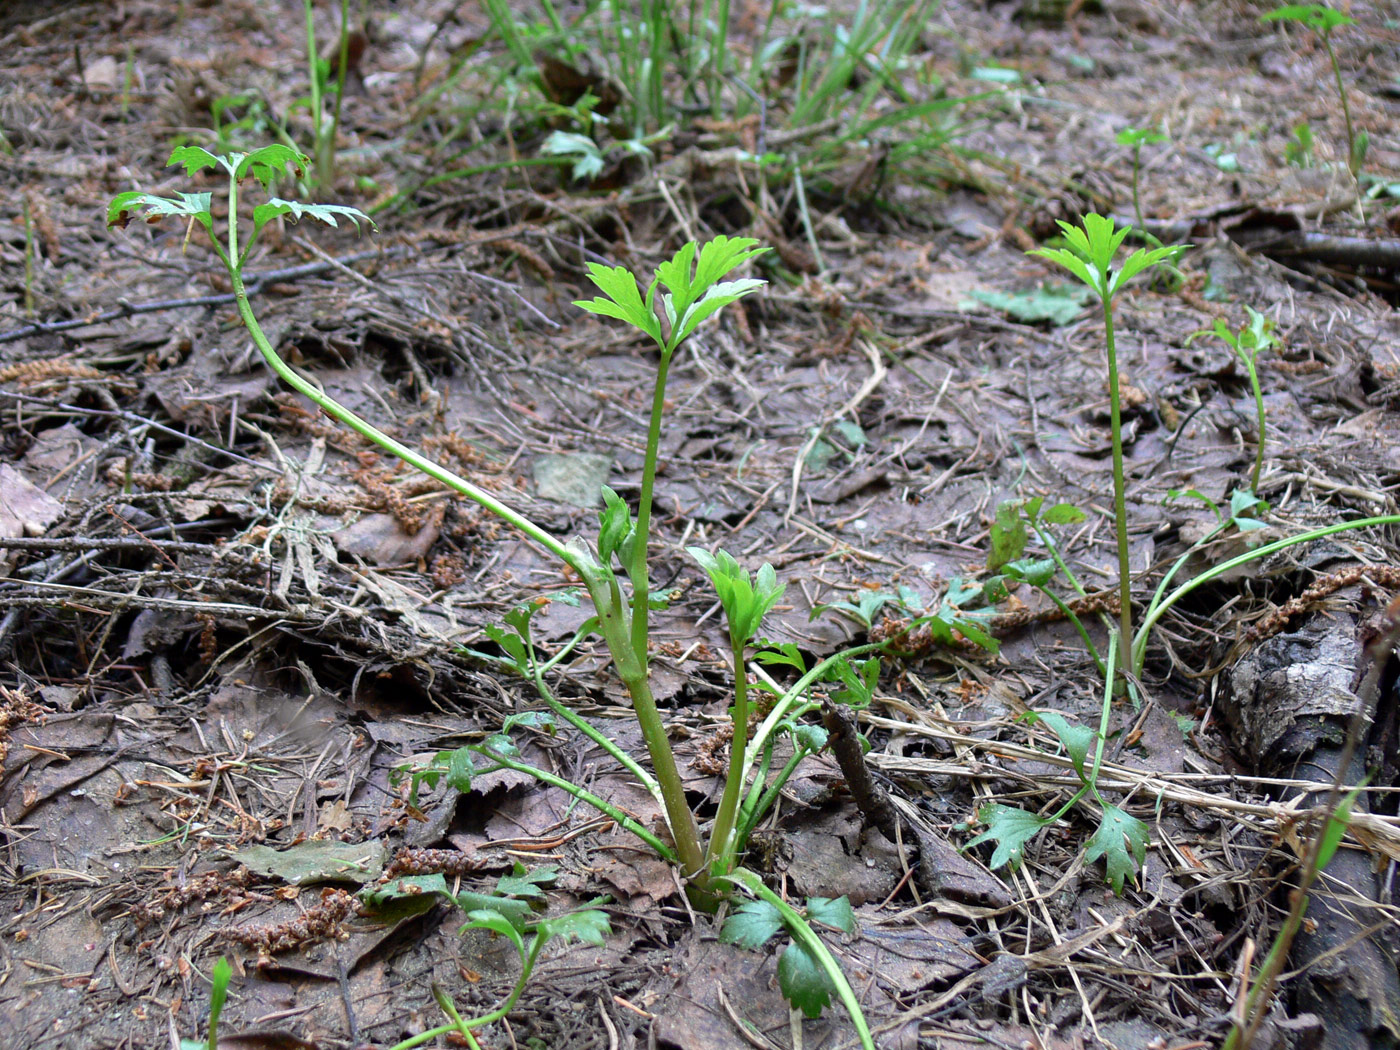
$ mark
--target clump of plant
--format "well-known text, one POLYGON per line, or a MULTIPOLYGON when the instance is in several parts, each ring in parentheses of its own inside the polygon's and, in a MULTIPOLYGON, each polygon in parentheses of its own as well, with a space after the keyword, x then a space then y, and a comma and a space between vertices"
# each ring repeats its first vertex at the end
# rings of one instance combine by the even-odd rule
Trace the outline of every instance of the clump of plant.
MULTIPOLYGON (((783 593, 772 567, 764 565, 753 574, 725 551, 690 550, 713 582, 728 622, 735 682, 734 741, 718 818, 711 834, 703 837, 688 804, 669 739, 648 680, 650 611, 664 596, 653 594, 648 566, 652 507, 668 372, 677 350, 704 320, 764 285, 763 280, 729 275, 764 251, 754 239, 719 236, 702 246, 690 242, 660 266, 643 294, 629 269, 591 264, 589 277, 603 295, 576 304, 591 313, 623 320, 655 340, 659 353, 637 511, 607 488, 597 534, 591 544, 580 537, 564 542, 478 486, 400 443, 320 391, 283 361, 263 332, 249 302, 242 273, 259 233, 274 219, 311 217, 335 225, 340 218, 369 221, 355 208, 271 198, 251 209, 251 233, 241 238, 240 187, 250 176, 266 189, 289 165, 300 178, 309 159, 288 147, 273 144, 248 154, 217 156, 196 147, 177 148, 170 158, 191 176, 212 168, 227 175, 228 215, 223 238, 216 233, 209 192, 163 197, 137 191, 120 194, 109 205, 108 225, 125 226, 133 215, 145 214, 151 222, 173 215, 205 230, 229 276, 239 314, 261 356, 280 378, 331 416, 420 471, 469 498, 547 550, 583 582, 595 612, 565 652, 595 630, 603 638, 616 671, 628 693, 651 759, 649 771, 595 729, 585 730, 644 783, 665 811, 672 846, 634 821, 620 820, 678 868, 694 905, 712 910, 739 885, 757 893, 739 864, 746 834, 778 793, 765 780, 776 734, 797 731, 792 712, 806 710, 805 692, 852 656, 878 648, 869 645, 821 661, 778 696, 749 740, 747 649, 754 643, 764 617, 783 593)), ((563 655, 541 660, 531 640, 529 622, 537 605, 516 610, 493 636, 514 666, 536 683, 554 711, 582 729, 586 721, 551 697, 544 677, 563 655)), ((620 818, 625 816, 577 786, 517 760, 504 734, 477 747, 446 754, 445 773, 469 783, 475 753, 502 767, 523 769, 620 818)), ((840 971, 830 959, 827 973, 840 971)), ((874 1047, 865 1031, 862 1045, 874 1047)))
POLYGON ((1247 305, 1248 323, 1234 332, 1223 318, 1217 318, 1212 328, 1195 332, 1188 338, 1188 342, 1204 335, 1215 335, 1228 345, 1245 368, 1256 407, 1257 433, 1256 454, 1249 487, 1250 492, 1258 493, 1265 453, 1266 427, 1266 411, 1258 374, 1257 359, 1261 352, 1276 347, 1279 341, 1275 335, 1273 322, 1247 305))
POLYGON ((1318 33, 1328 54, 1344 116, 1346 139, 1346 152, 1348 168, 1354 177, 1360 172, 1369 146, 1369 137, 1365 131, 1358 133, 1354 131, 1351 112, 1339 62, 1330 36, 1337 27, 1356 24, 1354 18, 1322 4, 1281 5, 1260 17, 1260 22, 1288 22, 1302 25, 1318 33))

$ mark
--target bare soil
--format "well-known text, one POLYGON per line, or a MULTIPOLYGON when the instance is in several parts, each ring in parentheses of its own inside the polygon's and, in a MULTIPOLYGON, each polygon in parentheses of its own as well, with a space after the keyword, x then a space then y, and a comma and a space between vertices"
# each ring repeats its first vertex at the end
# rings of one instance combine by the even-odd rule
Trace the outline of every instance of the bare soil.
MULTIPOLYGON (((1400 27, 1389 4, 1356 2, 1334 38, 1373 183, 1348 176, 1331 67, 1317 37, 1258 24, 1263 4, 1106 1, 1037 16, 1042 5, 946 3, 930 18, 906 72, 962 97, 946 148, 910 157, 890 138, 858 143, 796 187, 743 155, 780 124, 683 121, 645 162, 615 163, 591 186, 562 169, 494 163, 537 156, 547 125, 507 127, 504 103, 471 115, 473 78, 439 94, 457 57, 496 49, 476 4, 372 3, 372 25, 344 108, 337 201, 377 210, 378 234, 289 225, 257 248, 254 306, 276 347, 334 396, 508 500, 561 537, 591 534, 598 481, 636 497, 655 356, 642 341, 577 309, 587 261, 623 262, 646 274, 689 238, 747 234, 779 249, 755 271, 771 284, 698 334, 672 367, 653 557, 672 604, 656 621, 653 681, 701 817, 717 802, 729 691, 722 618, 685 545, 724 546, 751 567, 770 560, 788 589, 765 634, 815 659, 867 638, 864 626, 814 607, 902 587, 924 607, 985 572, 990 527, 1001 500, 1041 496, 1088 512, 1060 541, 1088 590, 1111 592, 1116 572, 1103 316, 1087 307, 1054 324, 1004 313, 976 293, 1022 293, 1065 276, 1024 253, 1090 209, 1132 222, 1133 151, 1114 142, 1123 127, 1167 128, 1171 141, 1143 147, 1140 201, 1148 229, 1190 248, 1177 281, 1139 280, 1117 303, 1135 599, 1215 520, 1191 489, 1222 505, 1248 480, 1258 439, 1248 378, 1223 343, 1191 334, 1256 308, 1276 323, 1282 346, 1259 359, 1267 425, 1264 538, 1396 510, 1400 475, 1400 27), (1304 120, 1314 136, 1311 167, 1290 165, 1286 145, 1304 120)), ((123 189, 189 190, 165 161, 177 135, 207 145, 217 103, 246 94, 309 141, 299 3, 12 3, 0 15, 0 786, 0 1047, 162 1048, 204 1034, 213 961, 236 964, 221 1047, 386 1047, 440 1022, 435 983, 468 1015, 490 1011, 516 980, 515 952, 441 903, 397 917, 362 913, 348 893, 412 870, 487 892, 517 867, 555 870, 543 906, 557 914, 604 897, 613 931, 605 946, 549 950, 509 1020, 481 1031, 485 1047, 847 1047, 855 1037, 839 1007, 812 1021, 791 1016, 775 981, 776 945, 754 952, 719 942, 716 918, 690 912, 674 872, 589 808, 524 776, 491 774, 464 795, 440 784, 412 805, 393 771, 480 738, 538 702, 526 686, 465 653, 507 610, 577 583, 513 531, 376 452, 279 386, 252 349, 208 248, 173 223, 107 230, 106 202, 123 189)), ((1338 867, 1324 879, 1256 1047, 1394 1046, 1400 1038, 1396 953, 1396 668, 1367 650, 1398 587, 1396 528, 1347 532, 1220 577, 1179 605, 1153 635, 1139 703, 1113 703, 1101 791, 1151 827, 1145 865, 1117 896, 1084 851, 1092 814, 1078 808, 1028 843, 1020 870, 989 870, 989 846, 961 853, 988 802, 1053 813, 1078 783, 1033 708, 1097 727, 1103 686, 1076 631, 1028 587, 998 610, 999 653, 921 643, 885 660, 874 701, 857 713, 871 772, 921 826, 926 877, 913 878, 914 844, 870 827, 829 754, 804 764, 748 861, 790 898, 850 896, 860 931, 828 935, 884 1047, 1206 1047, 1220 1044, 1281 922, 1315 805, 1358 704, 1371 704, 1358 765, 1372 776, 1338 867)), ((517 731, 526 755, 656 825, 656 805, 600 752, 563 729, 517 731)), ((601 654, 585 646, 554 686, 638 755, 645 751, 601 654)), ((562 644, 589 612, 554 601, 540 619, 544 646, 562 644)), ((1191 573, 1246 549, 1238 535, 1194 557, 1191 573)), ((736 48, 767 11, 736 4, 736 48)))

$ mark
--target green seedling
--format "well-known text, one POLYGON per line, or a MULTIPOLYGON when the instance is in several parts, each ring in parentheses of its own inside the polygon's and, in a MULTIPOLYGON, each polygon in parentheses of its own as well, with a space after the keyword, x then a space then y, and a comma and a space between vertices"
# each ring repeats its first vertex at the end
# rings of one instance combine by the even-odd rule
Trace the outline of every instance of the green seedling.
POLYGON ((1172 261, 1186 246, 1138 249, 1125 258, 1117 270, 1112 269, 1114 257, 1129 231, 1116 228, 1112 219, 1093 213, 1084 216, 1082 227, 1058 221, 1071 248, 1041 248, 1028 253, 1043 257, 1067 269, 1093 291, 1102 303, 1108 368, 1115 519, 1120 579, 1120 619, 1122 643, 1119 649, 1119 674, 1125 687, 1131 672, 1129 650, 1132 630, 1131 583, 1122 442, 1120 385, 1113 320, 1112 300, 1133 277, 1162 263, 1172 261))
POLYGON ((455 1032, 471 1050, 481 1050, 473 1030, 504 1019, 515 1006, 528 983, 544 946, 556 938, 566 945, 572 940, 601 947, 611 930, 608 915, 599 909, 589 908, 546 919, 536 918, 535 907, 543 904, 544 887, 553 882, 557 874, 553 866, 530 870, 517 863, 512 873, 499 879, 494 893, 487 894, 471 891, 452 892, 442 874, 399 878, 361 894, 368 907, 396 920, 429 909, 437 900, 445 900, 465 911, 468 920, 459 931, 482 930, 508 940, 517 951, 521 971, 510 993, 495 1010, 472 1018, 462 1018, 450 996, 435 983, 432 994, 450 1022, 423 1032, 396 1044, 391 1050, 409 1050, 455 1032))
POLYGON ((1312 168, 1314 161, 1314 139, 1310 126, 1306 121, 1294 127, 1292 138, 1285 146, 1284 151, 1285 160, 1291 166, 1303 169, 1312 168))
POLYGON ((1339 62, 1331 40, 1331 33, 1338 27, 1357 24, 1354 18, 1321 4, 1283 5, 1260 17, 1260 22, 1289 22, 1303 25, 1319 34, 1328 54, 1342 107, 1345 124, 1348 167, 1352 175, 1357 175, 1362 167, 1369 143, 1369 137, 1364 131, 1358 134, 1354 130, 1351 112, 1339 62))
POLYGON ((183 1038, 179 1042, 179 1050, 217 1050, 219 1021, 227 998, 227 992, 233 972, 232 966, 225 957, 221 956, 211 971, 211 987, 207 1037, 203 1040, 183 1038))
MULTIPOLYGON (((1055 812, 1044 818, 1022 809, 997 803, 980 807, 977 818, 988 828, 967 844, 968 849, 988 841, 997 844, 991 859, 992 867, 1010 866, 1013 870, 1020 865, 1025 845, 1043 829, 1054 824, 1081 802, 1092 799, 1101 812, 1098 827, 1088 842, 1085 853, 1086 863, 1104 859, 1106 880, 1120 896, 1126 881, 1144 864, 1149 832, 1144 822, 1104 800, 1097 787, 1112 704, 1112 682, 1106 681, 1099 731, 1071 724, 1056 712, 1027 712, 1026 720, 1042 722, 1054 732, 1081 783, 1077 791, 1055 812)), ((1109 644, 1109 663, 1114 662, 1117 636, 1112 635, 1109 644)))
MULTIPOLYGON (((628 269, 591 264, 589 277, 603 295, 577 304, 591 313, 624 320, 654 340, 660 352, 636 515, 612 490, 605 490, 597 542, 563 541, 477 486, 393 439, 316 388, 281 359, 262 330, 250 304, 241 273, 260 232, 273 219, 310 217, 335 225, 341 217, 356 224, 369 218, 354 208, 271 198, 251 210, 251 235, 241 239, 240 186, 250 176, 266 188, 290 166, 302 178, 308 158, 287 147, 274 144, 247 154, 216 156, 196 147, 180 147, 170 158, 191 176, 211 167, 227 174, 228 216, 223 239, 216 233, 209 192, 163 197, 137 191, 119 194, 108 207, 108 225, 124 226, 138 213, 155 222, 172 215, 204 229, 229 276, 239 314, 261 356, 280 378, 335 419, 428 476, 471 499, 550 552, 582 580, 595 608, 588 627, 601 633, 628 695, 651 758, 650 772, 629 758, 625 763, 663 804, 673 846, 574 784, 518 761, 509 751, 509 738, 494 738, 474 749, 499 766, 525 771, 604 810, 679 868, 695 905, 713 910, 745 870, 736 866, 742 836, 724 828, 706 844, 690 811, 668 736, 648 679, 649 616, 654 601, 648 565, 652 504, 668 371, 677 350, 704 320, 765 284, 761 279, 728 277, 735 269, 765 251, 753 239, 718 237, 701 247, 691 242, 660 266, 644 295, 628 269)), ((729 556, 710 551, 704 564, 719 588, 736 654, 736 670, 743 679, 743 651, 781 591, 771 567, 763 567, 752 577, 729 556)), ((735 799, 761 756, 769 755, 774 734, 791 730, 795 712, 807 711, 806 691, 852 657, 876 650, 871 644, 825 659, 806 672, 776 701, 730 769, 723 799, 735 799)), ((510 661, 538 682, 559 657, 540 662, 528 640, 529 613, 519 613, 496 638, 510 661)), ((469 779, 473 753, 446 753, 447 775, 469 779)), ((747 800, 730 827, 752 827, 752 811, 747 800)), ((755 805, 768 794, 756 780, 748 795, 755 805)), ((842 1000, 858 1010, 853 996, 842 1000)), ((609 751, 622 762, 620 747, 609 751)), ((565 705, 550 705, 561 716, 565 705)))
POLYGON ((350 32, 349 27, 349 0, 340 0, 340 31, 336 50, 337 58, 333 111, 328 116, 324 110, 324 99, 331 89, 331 63, 320 59, 316 43, 313 0, 304 0, 306 54, 310 95, 309 102, 313 126, 313 153, 315 160, 313 185, 332 186, 335 180, 336 138, 340 122, 347 73, 350 32))
MULTIPOLYGON (((1143 145, 1165 142, 1169 139, 1164 133, 1147 129, 1128 127, 1118 133, 1116 140, 1119 145, 1132 146, 1133 152, 1132 190, 1134 210, 1138 231, 1144 236, 1148 236, 1141 207, 1139 190, 1141 161, 1141 150, 1143 145)), ((1156 246, 1160 247, 1162 242, 1156 241, 1156 246)))
POLYGON ((1274 334, 1274 323, 1251 307, 1245 306, 1249 316, 1249 323, 1234 332, 1223 318, 1217 318, 1212 328, 1198 331, 1188 337, 1188 343, 1198 337, 1213 334, 1229 345, 1246 370, 1255 403, 1257 422, 1257 442, 1256 455, 1249 487, 1251 492, 1258 493, 1264 460, 1266 431, 1266 411, 1258 374, 1257 359, 1261 352, 1279 346, 1279 340, 1274 334))

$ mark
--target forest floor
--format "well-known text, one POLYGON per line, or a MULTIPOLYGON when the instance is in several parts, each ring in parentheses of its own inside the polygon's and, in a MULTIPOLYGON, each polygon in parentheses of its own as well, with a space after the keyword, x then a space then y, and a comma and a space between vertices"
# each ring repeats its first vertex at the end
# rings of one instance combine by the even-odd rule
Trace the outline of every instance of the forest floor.
MULTIPOLYGON (((1118 585, 1104 315, 1063 270, 1027 254, 1089 211, 1135 226, 1134 175, 1145 229, 1187 250, 1115 298, 1133 594, 1139 613, 1183 553, 1176 584, 1264 542, 1400 509, 1400 23, 1387 3, 1357 1, 1331 37, 1365 156, 1354 178, 1328 50, 1308 28, 1260 23, 1258 3, 860 4, 889 22, 834 94, 803 80, 855 8, 732 4, 728 75, 662 76, 667 120, 595 117, 595 157, 545 152, 589 130, 583 87, 623 115, 639 97, 596 27, 617 5, 561 5, 562 40, 534 4, 512 3, 539 75, 513 63, 480 4, 377 2, 354 49, 331 174, 313 196, 371 212, 379 230, 270 223, 248 262, 253 307, 275 348, 328 393, 520 510, 560 540, 596 534, 601 485, 637 501, 657 353, 621 324, 581 312, 588 262, 623 263, 645 278, 687 241, 748 235, 775 249, 746 267, 768 284, 697 331, 669 372, 651 552, 656 584, 671 600, 653 621, 651 680, 701 822, 718 804, 733 683, 715 591, 684 548, 722 546, 752 570, 769 561, 787 590, 763 626, 764 648, 812 664, 851 646, 896 635, 878 670, 816 691, 855 709, 874 780, 895 796, 905 829, 891 842, 862 813, 829 751, 805 759, 745 859, 788 900, 848 897, 856 932, 821 928, 882 1047, 1200 1048, 1222 1044, 1280 930, 1326 785, 1369 779, 1252 1045, 1359 1047, 1400 1043, 1396 669, 1391 657, 1400 529, 1384 522, 1279 551, 1208 580, 1156 623, 1134 697, 1111 700, 1080 633, 1032 586, 990 587, 993 548, 1015 548, 1025 501, 1072 505, 1048 531, 1088 595, 1073 607, 1102 655, 1118 585), (1081 784, 1055 728, 1098 726, 1107 709, 1096 791, 1028 838, 1013 870, 980 835, 999 804, 1054 815, 1081 784), (1257 309, 1278 341, 1257 357, 1267 428, 1261 477, 1247 499, 1260 434, 1247 368, 1211 327, 1246 327, 1257 309), (1000 647, 898 632, 924 612, 976 617, 1000 647), (1147 829, 1144 853, 1096 832, 1106 813, 1129 813, 1147 829), (1125 128, 1164 132, 1134 153, 1125 128), (1352 722, 1365 731, 1352 764, 1343 750, 1352 722)), ((442 1022, 434 986, 470 1018, 493 1010, 520 972, 509 938, 472 930, 446 893, 392 913, 350 895, 414 873, 560 915, 591 905, 609 916, 602 944, 550 945, 507 1019, 480 1029, 482 1047, 846 1047, 858 1044, 839 1002, 812 1020, 790 1011, 776 977, 781 937, 754 951, 720 939, 721 918, 692 912, 673 867, 564 790, 507 770, 411 790, 403 776, 541 706, 484 631, 521 603, 542 603, 534 642, 556 652, 592 612, 548 551, 336 425, 279 383, 254 350, 209 244, 177 220, 108 228, 115 193, 211 190, 222 229, 220 184, 164 166, 175 144, 248 151, 284 132, 310 153, 304 23, 299 3, 11 3, 0 16, 0 962, 0 1045, 27 1050, 168 1047, 205 1034, 215 960, 234 964, 220 1047, 388 1047, 442 1022)), ((661 830, 655 799, 580 733, 534 717, 512 730, 521 754, 661 830)), ((640 759, 646 749, 600 643, 588 642, 550 674, 553 691, 640 759)), ((338 5, 318 4, 318 42, 336 39, 338 5)))

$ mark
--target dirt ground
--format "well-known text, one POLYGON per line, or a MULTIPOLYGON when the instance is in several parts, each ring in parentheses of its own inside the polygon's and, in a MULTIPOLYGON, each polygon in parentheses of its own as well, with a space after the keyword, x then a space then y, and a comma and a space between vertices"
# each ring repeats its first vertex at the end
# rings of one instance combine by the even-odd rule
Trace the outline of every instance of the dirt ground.
MULTIPOLYGON (((721 120, 690 106, 645 159, 610 153, 592 182, 536 159, 558 120, 527 111, 480 6, 447 0, 375 1, 343 109, 334 200, 373 212, 377 234, 305 224, 269 230, 250 261, 254 307, 275 346, 329 393, 566 537, 593 534, 600 483, 637 498, 655 354, 620 326, 577 310, 589 260, 650 272, 688 239, 744 234, 777 249, 751 268, 770 284, 700 331, 673 364, 657 494, 654 572, 673 600, 655 623, 652 680, 701 819, 715 812, 731 685, 722 617, 685 545, 724 546, 750 568, 769 560, 788 588, 763 633, 813 661, 868 638, 866 624, 815 607, 888 593, 926 610, 983 576, 998 504, 1038 496, 1088 514, 1056 535, 1091 595, 1117 584, 1103 317, 1030 250, 1091 209, 1133 222, 1134 150, 1114 137, 1128 126, 1167 131, 1140 151, 1144 226, 1185 251, 1176 276, 1140 279, 1116 300, 1135 602, 1215 520, 1209 507, 1248 485, 1258 440, 1249 378, 1224 342, 1191 334, 1263 312, 1281 341, 1258 359, 1267 425, 1257 529, 1192 554, 1188 577, 1265 539, 1400 510, 1400 22, 1392 5, 1358 2, 1333 36, 1356 128, 1370 137, 1359 183, 1345 167, 1346 128, 1320 38, 1256 21, 1267 6, 1247 2, 946 3, 931 10, 894 87, 871 92, 873 110, 940 97, 917 140, 905 122, 844 139, 841 119, 795 134, 783 121, 796 102, 778 80, 763 119, 721 120)), ((217 188, 164 166, 175 142, 263 146, 279 120, 309 146, 302 8, 292 1, 10 3, 0 28, 0 1048, 174 1047, 205 1032, 214 961, 235 964, 220 1047, 387 1047, 440 1023, 435 985, 467 1016, 490 1012, 516 981, 515 952, 436 897, 396 914, 362 909, 349 894, 415 872, 490 894, 503 877, 532 873, 551 915, 601 900, 613 928, 603 946, 550 947, 508 1019, 480 1030, 482 1047, 722 1047, 857 1046, 840 1006, 803 1020, 778 993, 775 943, 755 952, 721 942, 717 918, 691 912, 673 870, 591 808, 522 774, 493 772, 462 793, 441 782, 411 802, 396 770, 476 740, 539 703, 528 686, 467 653, 508 610, 574 584, 541 548, 339 428, 277 382, 250 345, 213 254, 177 222, 108 229, 106 203, 121 190, 217 188)), ((1384 524, 1330 536, 1219 576, 1176 606, 1151 635, 1139 703, 1112 704, 1099 791, 1150 828, 1145 860, 1117 896, 1085 849, 1097 810, 1078 806, 1027 843, 1020 868, 996 867, 977 814, 994 801, 1052 814, 1079 784, 1050 731, 1019 716, 1034 708, 1097 728, 1103 684, 1077 632, 1028 586, 996 607, 997 653, 910 639, 883 660, 873 699, 857 712, 870 770, 921 833, 892 843, 865 819, 829 753, 806 760, 747 858, 787 898, 849 896, 858 932, 824 931, 883 1047, 1194 1048, 1220 1045, 1281 926, 1323 784, 1368 782, 1344 847, 1320 883, 1256 1047, 1362 1047, 1400 1044, 1396 665, 1374 641, 1392 641, 1400 531, 1384 524), (1360 706, 1366 732, 1350 765, 1344 739, 1360 706)), ((574 731, 516 730, 524 754, 659 828, 654 800, 574 731)), ((599 649, 586 646, 553 675, 553 688, 639 757, 645 748, 599 649)), ((545 650, 567 641, 590 611, 555 600, 537 621, 545 650)), ((783 13, 795 41, 840 18, 838 5, 783 13)), ((768 7, 735 3, 733 48, 743 56, 768 7)), ((337 5, 319 4, 318 38, 334 39, 337 5)), ((1083 623, 1102 652, 1106 628, 1086 610, 1083 623)))

